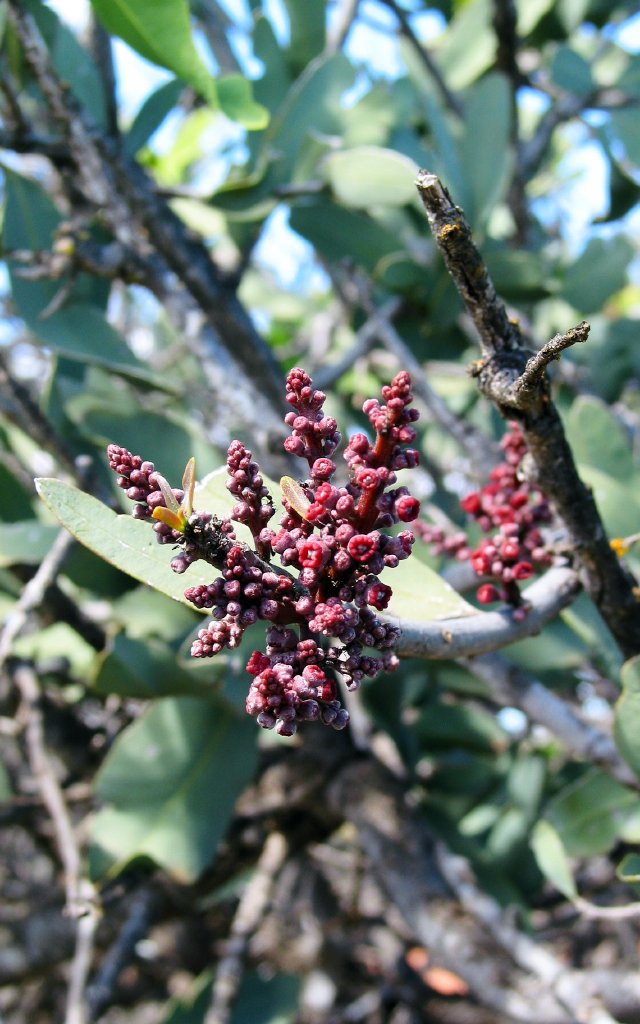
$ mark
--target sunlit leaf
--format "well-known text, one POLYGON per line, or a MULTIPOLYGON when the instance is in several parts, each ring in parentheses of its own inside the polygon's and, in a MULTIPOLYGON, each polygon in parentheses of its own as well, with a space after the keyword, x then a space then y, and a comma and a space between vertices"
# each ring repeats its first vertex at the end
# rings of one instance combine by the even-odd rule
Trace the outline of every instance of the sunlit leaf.
POLYGON ((148 60, 170 70, 192 86, 208 101, 215 104, 217 100, 215 80, 199 56, 192 37, 188 0, 91 0, 92 6, 107 30, 123 39, 130 46, 148 60))
POLYGON ((621 673, 622 692, 615 706, 614 731, 614 737, 620 752, 636 774, 640 778, 640 655, 625 662, 622 668, 621 673))
POLYGON ((394 151, 374 146, 361 146, 332 154, 324 159, 322 169, 325 178, 331 186, 338 200, 350 207, 364 209, 381 204, 400 206, 413 201, 416 195, 415 182, 417 167, 412 160, 394 151))
POLYGON ((577 890, 569 859, 558 833, 548 821, 542 819, 535 824, 531 839, 531 846, 540 869, 547 879, 564 895, 569 899, 577 898, 577 890))
POLYGON ((188 575, 177 575, 170 570, 171 549, 164 545, 159 545, 150 524, 135 520, 129 515, 118 515, 101 502, 76 488, 54 479, 39 478, 36 482, 38 492, 58 520, 85 546, 125 573, 176 600, 192 606, 183 596, 186 587, 210 583, 216 570, 200 561, 189 567, 188 575))

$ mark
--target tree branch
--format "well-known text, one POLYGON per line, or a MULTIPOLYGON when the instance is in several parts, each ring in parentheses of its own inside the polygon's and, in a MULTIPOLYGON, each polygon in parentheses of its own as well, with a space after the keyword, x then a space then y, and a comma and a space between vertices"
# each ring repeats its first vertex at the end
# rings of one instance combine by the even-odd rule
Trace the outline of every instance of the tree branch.
POLYGON ((353 762, 341 770, 326 792, 331 809, 357 827, 361 845, 376 877, 414 936, 444 964, 467 982, 478 1002, 515 1020, 535 1024, 573 1024, 580 1019, 595 1024, 612 1024, 612 1019, 604 1004, 609 1002, 609 990, 600 989, 590 971, 574 972, 570 986, 565 983, 566 964, 546 946, 536 943, 495 917, 495 907, 489 906, 493 926, 489 929, 483 915, 488 905, 484 902, 480 916, 473 906, 461 917, 452 914, 452 899, 437 859, 436 842, 427 825, 409 811, 401 784, 371 759, 353 762))
POLYGON ((219 962, 213 987, 211 1003, 203 1024, 228 1024, 232 1008, 240 983, 249 940, 256 931, 270 901, 274 882, 285 862, 288 851, 288 844, 281 832, 272 832, 267 838, 253 875, 240 899, 231 927, 225 953, 219 962))
POLYGON ((395 650, 402 657, 419 657, 429 659, 469 657, 494 651, 523 638, 538 634, 543 626, 574 600, 580 589, 577 573, 568 568, 557 567, 551 569, 524 592, 524 601, 530 607, 523 621, 514 621, 511 610, 480 612, 476 615, 423 622, 392 620, 400 626, 402 631, 395 650))
POLYGON ((621 757, 611 737, 604 732, 585 721, 563 700, 534 677, 512 664, 499 654, 486 654, 463 660, 467 668, 488 686, 491 697, 498 705, 518 707, 533 721, 544 726, 561 741, 570 753, 588 763, 600 765, 619 781, 635 788, 640 788, 640 781, 621 757))
POLYGON ((478 331, 483 358, 472 370, 482 393, 493 402, 504 417, 519 422, 536 470, 535 483, 550 500, 566 526, 571 546, 581 566, 585 586, 627 658, 640 651, 640 604, 634 591, 635 581, 625 570, 610 546, 593 495, 580 478, 558 414, 551 400, 549 384, 544 369, 563 347, 584 339, 588 326, 582 325, 552 341, 536 355, 525 348, 517 322, 509 319, 504 305, 498 297, 485 265, 473 241, 462 211, 454 205, 448 193, 435 175, 421 171, 416 182, 430 225, 447 267, 478 331))
MULTIPOLYGON (((98 209, 118 241, 139 256, 146 269, 148 286, 165 301, 181 302, 184 320, 201 312, 207 319, 220 347, 226 347, 228 363, 231 359, 241 366, 252 392, 248 420, 270 424, 272 430, 280 430, 279 418, 282 408, 282 380, 271 351, 257 331, 235 292, 222 278, 204 246, 187 232, 184 225, 157 193, 147 175, 139 165, 122 154, 112 140, 90 124, 52 68, 48 53, 34 22, 18 0, 8 0, 8 7, 27 61, 31 67, 52 117, 59 124, 78 171, 77 184, 88 201, 98 209)), ((216 353, 203 364, 217 393, 229 388, 229 374, 223 382, 217 372, 216 353)), ((197 354, 203 358, 202 346, 197 354)))
POLYGON ((79 847, 64 795, 47 751, 40 702, 41 695, 35 672, 25 664, 19 664, 13 672, 13 679, 21 697, 26 723, 26 736, 30 765, 43 802, 49 813, 53 826, 56 845, 64 871, 67 915, 77 918, 76 946, 69 979, 65 1024, 86 1024, 85 994, 97 917, 94 905, 94 890, 88 879, 83 875, 79 847))

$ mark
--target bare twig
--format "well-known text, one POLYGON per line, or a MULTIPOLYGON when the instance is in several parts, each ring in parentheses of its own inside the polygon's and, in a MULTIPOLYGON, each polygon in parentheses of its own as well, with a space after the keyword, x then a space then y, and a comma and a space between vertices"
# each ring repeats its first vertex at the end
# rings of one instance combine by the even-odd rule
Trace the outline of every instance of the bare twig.
POLYGON ((616 906, 603 906, 597 905, 581 897, 577 897, 573 901, 576 908, 582 915, 592 920, 600 920, 619 921, 640 916, 640 902, 636 901, 616 906))
POLYGON ((357 360, 369 351, 379 336, 382 322, 391 320, 401 307, 401 299, 393 298, 384 304, 381 308, 370 313, 364 324, 358 329, 352 345, 336 363, 318 367, 314 374, 314 382, 316 386, 323 390, 333 387, 342 376, 351 369, 357 360))
POLYGON ((130 961, 137 943, 148 931, 158 904, 158 892, 152 886, 146 885, 133 895, 129 905, 126 919, 113 943, 104 956, 99 969, 87 992, 87 1000, 90 1020, 96 1020, 110 1004, 119 975, 130 961))
POLYGON ((381 2, 393 12, 398 22, 401 32, 413 47, 418 57, 429 75, 432 79, 449 109, 459 116, 463 115, 463 107, 461 101, 452 91, 447 84, 435 61, 428 50, 416 36, 406 13, 395 0, 381 0, 381 2))
POLYGON ((61 787, 47 752, 40 701, 41 693, 35 673, 31 667, 23 663, 16 666, 12 674, 22 701, 22 712, 26 721, 26 739, 31 768, 43 802, 51 817, 57 850, 63 867, 66 898, 65 908, 68 915, 78 919, 75 952, 70 971, 65 1024, 86 1024, 85 991, 97 918, 93 897, 94 888, 82 872, 80 852, 74 829, 61 787))
POLYGON ((637 98, 620 92, 618 90, 602 89, 585 96, 565 94, 557 99, 541 119, 532 138, 522 146, 518 155, 517 173, 525 180, 532 178, 539 169, 545 157, 554 131, 561 124, 571 120, 590 108, 609 109, 617 109, 638 103, 637 98))
POLYGON ((529 359, 520 375, 514 383, 514 403, 526 402, 526 394, 537 394, 538 389, 543 383, 545 372, 550 363, 560 358, 561 352, 574 345, 586 342, 590 331, 590 326, 585 320, 563 334, 558 334, 543 346, 537 354, 529 359))
POLYGON ((227 37, 226 31, 229 26, 230 20, 225 12, 215 3, 210 0, 199 0, 194 6, 195 16, 200 20, 209 45, 218 65, 220 73, 224 75, 241 73, 242 69, 227 37))
POLYGON ((61 467, 75 479, 78 479, 78 469, 72 455, 38 405, 32 398, 28 391, 11 373, 6 358, 6 354, 0 350, 0 407, 5 415, 39 445, 42 450, 50 452, 55 458, 61 467))
MULTIPOLYGON (((195 315, 208 320, 209 336, 203 327, 199 332, 200 345, 196 353, 215 393, 222 393, 242 368, 247 388, 251 390, 250 403, 245 403, 247 420, 280 432, 279 416, 282 406, 282 385, 280 373, 270 350, 257 331, 235 292, 224 279, 200 241, 191 236, 166 202, 159 197, 143 168, 123 155, 113 141, 93 126, 60 81, 52 67, 47 50, 33 19, 18 0, 8 0, 8 7, 27 61, 33 72, 52 117, 60 126, 78 171, 75 182, 91 205, 97 208, 119 242, 138 256, 146 270, 146 285, 168 305, 170 315, 175 316, 176 304, 180 305, 180 327, 195 315), (221 347, 226 350, 226 362, 235 366, 235 374, 228 369, 221 375, 217 364, 221 347), (217 344, 217 351, 207 354, 204 347, 217 344)), ((238 401, 241 388, 234 393, 238 401)))
POLYGON ((510 705, 520 708, 533 721, 544 726, 565 745, 570 752, 589 763, 600 765, 623 784, 638 788, 640 782, 620 755, 611 737, 582 719, 569 705, 539 681, 508 661, 499 654, 485 654, 465 661, 469 670, 485 682, 490 691, 491 699, 503 706, 510 705))
MULTIPOLYGON (((640 651, 640 604, 634 591, 635 581, 623 567, 610 547, 593 495, 580 478, 558 414, 552 402, 546 374, 537 372, 549 355, 559 350, 555 338, 541 358, 526 350, 517 324, 508 317, 504 304, 499 299, 461 210, 454 205, 448 193, 435 175, 421 171, 416 182, 430 225, 449 271, 478 331, 483 358, 472 370, 482 393, 494 403, 503 416, 519 421, 536 470, 536 484, 551 501, 566 526, 572 548, 580 562, 585 586, 625 655, 629 657, 640 651), (524 374, 524 386, 519 384, 524 374)), ((586 329, 581 326, 576 329, 580 338, 586 329)))
POLYGON ((580 586, 577 574, 570 569, 559 567, 551 569, 524 592, 524 599, 529 608, 527 615, 522 621, 514 621, 511 610, 484 612, 464 617, 418 622, 403 620, 397 622, 402 631, 397 646, 398 654, 403 657, 419 657, 432 659, 468 657, 497 650, 517 640, 539 633, 544 625, 552 619, 577 596, 580 586))
POLYGON ((71 534, 64 530, 60 530, 51 548, 41 563, 34 575, 24 588, 18 601, 5 620, 0 636, 0 668, 9 656, 12 643, 26 623, 30 612, 41 604, 46 590, 55 578, 75 541, 71 534))
POLYGON ((617 1024, 598 996, 596 989, 579 976, 567 977, 566 965, 546 947, 534 941, 514 926, 497 902, 479 888, 475 881, 469 862, 464 858, 451 853, 441 844, 437 844, 436 853, 439 868, 466 911, 487 928, 503 950, 523 969, 537 977, 546 990, 553 992, 559 1002, 568 1012, 571 1020, 578 1020, 587 1024, 617 1024))
POLYGON ((211 1005, 205 1018, 204 1024, 227 1024, 230 1018, 231 1010, 241 979, 248 943, 265 912, 269 902, 275 878, 285 861, 288 849, 284 836, 278 832, 273 832, 267 839, 253 875, 240 900, 231 928, 225 952, 218 966, 213 988, 211 1005))
MULTIPOLYGON (((466 981, 477 1000, 494 1011, 507 1014, 515 1020, 535 1024, 573 1024, 574 1020, 539 976, 515 966, 511 968, 497 956, 495 939, 469 915, 460 918, 451 914, 451 898, 435 859, 435 839, 423 822, 414 817, 408 808, 401 783, 368 758, 345 767, 328 789, 327 796, 332 808, 356 826, 361 844, 375 875, 412 934, 446 966, 466 981)), ((564 965, 557 961, 557 975, 564 965)))
POLYGON ((345 43, 358 12, 359 0, 339 0, 334 11, 334 18, 333 23, 327 33, 326 52, 329 54, 338 52, 345 43))
POLYGON ((89 27, 89 46, 92 57, 99 74, 103 89, 103 94, 105 106, 105 120, 107 134, 116 140, 119 135, 118 117, 116 95, 116 81, 111 40, 110 36, 92 11, 91 11, 89 27))

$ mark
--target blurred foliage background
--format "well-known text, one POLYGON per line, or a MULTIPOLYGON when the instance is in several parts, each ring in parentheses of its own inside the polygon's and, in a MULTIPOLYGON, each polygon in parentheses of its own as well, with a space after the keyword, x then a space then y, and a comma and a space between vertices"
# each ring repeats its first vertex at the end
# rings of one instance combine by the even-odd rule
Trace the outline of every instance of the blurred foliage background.
MULTIPOLYGON (((363 428, 361 403, 404 366, 420 381, 422 467, 416 487, 431 521, 464 528, 457 499, 486 480, 504 427, 466 371, 477 352, 473 329, 437 252, 413 183, 419 166, 437 173, 466 214, 496 287, 535 348, 585 317, 592 324, 589 342, 568 352, 554 371, 554 392, 582 477, 592 486, 610 536, 633 538, 640 528, 639 182, 640 19, 637 4, 598 0, 467 0, 429 4, 416 0, 190 0, 92 0, 90 5, 7 0, 0 10, 0 81, 3 263, 0 278, 0 549, 2 796, 0 1007, 8 1024, 283 1022, 570 1021, 537 1004, 536 989, 509 975, 503 984, 525 1000, 517 1013, 410 927, 371 870, 371 853, 326 794, 338 762, 324 763, 310 728, 297 745, 262 736, 244 713, 246 648, 202 665, 189 662, 189 638, 202 620, 186 607, 136 581, 86 547, 68 543, 33 485, 36 475, 73 483, 116 511, 127 511, 107 471, 105 445, 112 440, 149 459, 177 486, 187 459, 194 454, 200 479, 223 463, 228 440, 241 437, 275 478, 283 471, 284 372, 301 364, 329 394, 328 406, 346 433, 363 428), (42 753, 66 806, 77 861, 62 864, 90 907, 84 918, 65 917, 59 829, 42 803, 42 753), (234 1003, 209 993, 229 934, 239 940, 240 994, 234 1003), (317 769, 301 761, 302 796, 259 785, 276 765, 296 765, 306 746, 319 757, 317 769), (271 892, 244 933, 237 919, 266 869, 271 892), (483 444, 479 458, 447 426, 467 422, 483 444), (270 833, 286 837, 286 850, 264 868, 270 833), (44 589, 28 589, 44 563, 44 589)), ((640 825, 637 665, 623 660, 594 607, 584 594, 540 635, 510 646, 499 665, 520 668, 526 683, 498 696, 490 674, 471 663, 405 661, 395 676, 367 683, 352 708, 356 748, 339 749, 338 763, 366 757, 383 763, 406 793, 428 833, 471 862, 484 897, 512 913, 571 969, 617 971, 618 1020, 640 1020, 633 977, 638 941, 637 918, 594 912, 593 903, 625 908, 636 898, 640 825), (572 747, 522 696, 535 684, 593 732, 592 757, 572 747), (622 759, 597 753, 614 726, 622 759)), ((96 506, 77 502, 66 516, 101 551, 96 506)), ((507 973, 504 948, 477 955, 507 973)), ((434 569, 452 572, 421 545, 417 558, 434 569)), ((448 897, 451 920, 461 912, 459 892, 448 897)), ((627 565, 640 572, 631 539, 627 565)), ((397 857, 409 856, 398 834, 397 857)))

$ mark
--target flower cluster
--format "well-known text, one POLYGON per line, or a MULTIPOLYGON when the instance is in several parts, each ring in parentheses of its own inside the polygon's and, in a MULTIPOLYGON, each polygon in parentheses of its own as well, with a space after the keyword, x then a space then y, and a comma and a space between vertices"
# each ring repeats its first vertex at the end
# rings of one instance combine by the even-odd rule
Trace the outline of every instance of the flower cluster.
POLYGON ((343 485, 334 481, 337 466, 332 457, 342 440, 335 419, 323 413, 325 398, 304 370, 295 367, 287 376, 287 401, 292 408, 284 420, 292 430, 284 445, 287 452, 304 460, 308 469, 300 482, 286 476, 281 483, 284 512, 277 530, 268 525, 276 510, 256 462, 241 442, 233 440, 227 452, 228 488, 235 502, 228 519, 220 520, 206 513, 192 512, 187 472, 181 490, 171 489, 152 464, 113 444, 108 447, 109 460, 121 486, 136 504, 134 516, 154 520, 159 541, 182 546, 171 566, 179 573, 198 557, 216 566, 222 574, 210 584, 189 587, 184 596, 198 608, 210 610, 212 619, 198 634, 190 653, 197 658, 213 656, 225 648, 238 647, 246 628, 260 619, 268 623, 265 652, 253 652, 246 667, 252 679, 246 709, 263 726, 290 737, 302 721, 319 720, 340 730, 349 718, 338 697, 337 680, 340 676, 351 690, 363 679, 398 665, 393 649, 399 629, 376 616, 388 606, 392 591, 378 576, 410 555, 415 534, 409 529, 389 535, 388 527, 417 520, 420 505, 404 486, 397 486, 397 471, 418 465, 418 452, 409 446, 416 438, 410 376, 402 371, 382 391, 383 404, 372 398, 362 406, 372 428, 372 441, 362 432, 351 437, 344 451, 349 477, 343 485), (253 538, 252 547, 238 540, 231 520, 247 525, 253 538))
POLYGON ((532 575, 534 571, 550 564, 551 556, 545 547, 540 525, 548 522, 552 516, 545 496, 519 473, 527 448, 519 426, 512 422, 501 443, 505 459, 491 471, 489 482, 478 491, 469 494, 459 502, 464 511, 476 521, 485 535, 475 549, 471 549, 466 533, 459 531, 447 537, 442 529, 422 522, 414 524, 417 535, 434 546, 435 551, 470 563, 476 574, 486 580, 478 587, 477 598, 482 605, 502 600, 514 606, 514 614, 523 616, 526 612, 518 584, 532 575))

